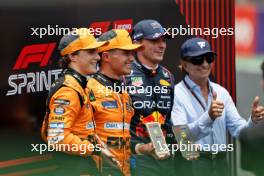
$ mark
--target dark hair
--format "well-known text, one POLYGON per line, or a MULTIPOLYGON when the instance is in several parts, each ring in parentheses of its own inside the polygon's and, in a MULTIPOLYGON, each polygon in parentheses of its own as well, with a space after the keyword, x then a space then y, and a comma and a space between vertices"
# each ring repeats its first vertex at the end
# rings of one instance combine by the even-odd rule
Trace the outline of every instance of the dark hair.
POLYGON ((64 69, 68 68, 68 66, 70 62, 70 60, 68 56, 67 56, 60 58, 58 64, 60 68, 64 69))
MULTIPOLYGON (((60 58, 58 63, 60 68, 64 69, 63 70, 67 68, 68 68, 68 66, 71 61, 69 57, 69 55, 67 55, 65 56, 61 58, 60 58)), ((76 55, 80 52, 78 51, 80 50, 76 51, 70 54, 72 55, 76 55)))

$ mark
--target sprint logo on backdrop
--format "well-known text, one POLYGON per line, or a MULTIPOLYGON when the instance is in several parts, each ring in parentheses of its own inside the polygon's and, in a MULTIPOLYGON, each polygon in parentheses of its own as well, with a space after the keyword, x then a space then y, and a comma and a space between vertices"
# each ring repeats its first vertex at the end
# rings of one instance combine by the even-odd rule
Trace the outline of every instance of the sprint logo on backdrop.
MULTIPOLYGON (((30 72, 13 74, 9 75, 7 82, 8 82, 8 89, 6 93, 5 92, 6 96, 12 96, 21 94, 25 93, 29 94, 30 93, 48 91, 50 88, 53 81, 57 79, 62 71, 62 69, 54 69, 52 70, 42 70, 34 72, 30 72)), ((46 68, 48 65, 50 60, 53 53, 56 48, 56 42, 51 42, 49 43, 44 43, 34 44, 28 45, 23 47, 20 53, 12 70, 16 72, 26 70, 33 64, 37 65, 41 68, 46 68)), ((122 20, 107 21, 95 22, 91 23, 88 29, 94 30, 95 31, 94 35, 98 35, 111 29, 111 25, 113 29, 125 29, 131 32, 132 30, 132 19, 120 19, 122 20)), ((65 30, 61 33, 59 26, 55 25, 54 31, 52 26, 48 25, 47 31, 42 29, 35 28, 31 28, 34 32, 30 35, 38 35, 39 37, 41 31, 41 39, 44 34, 48 36, 51 34, 48 31, 54 32, 54 35, 59 34, 64 34, 65 30)))
MULTIPOLYGON (((8 81, 9 88, 5 96, 10 96, 25 93, 41 92, 49 89, 53 81, 58 78, 59 74, 61 73, 62 69, 53 69, 55 70, 42 71, 22 73, 17 74, 13 74, 9 76, 8 81)), ((13 68, 14 71, 18 71, 28 69, 29 65, 33 63, 38 64, 40 68, 45 68, 48 64, 52 54, 56 46, 56 43, 46 43, 42 44, 38 44, 28 45, 23 48, 20 53, 13 68)))

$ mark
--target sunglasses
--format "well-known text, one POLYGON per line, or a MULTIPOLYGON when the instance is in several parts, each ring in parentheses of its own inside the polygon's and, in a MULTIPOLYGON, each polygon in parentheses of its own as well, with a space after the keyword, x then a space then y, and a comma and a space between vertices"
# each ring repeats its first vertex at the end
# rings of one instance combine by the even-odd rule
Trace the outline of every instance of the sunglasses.
POLYGON ((215 56, 213 55, 201 55, 203 56, 191 57, 183 59, 186 60, 186 61, 192 63, 194 65, 202 65, 205 59, 207 63, 210 64, 215 60, 215 56))

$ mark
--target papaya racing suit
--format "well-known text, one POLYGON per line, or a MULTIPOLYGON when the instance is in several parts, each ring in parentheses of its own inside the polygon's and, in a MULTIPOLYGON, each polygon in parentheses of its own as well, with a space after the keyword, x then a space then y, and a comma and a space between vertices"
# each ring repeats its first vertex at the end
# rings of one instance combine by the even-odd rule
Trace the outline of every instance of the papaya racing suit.
POLYGON ((56 151, 63 151, 59 152, 55 152, 54 156, 62 156, 57 160, 62 160, 59 166, 66 166, 62 169, 68 169, 74 174, 81 174, 78 169, 87 170, 96 170, 95 163, 92 164, 94 168, 89 167, 88 161, 93 162, 91 158, 86 156, 98 153, 100 150, 100 146, 97 146, 94 137, 95 128, 92 109, 88 95, 90 94, 87 87, 87 78, 72 69, 66 69, 63 73, 52 85, 48 97, 46 115, 42 126, 41 135, 45 142, 56 145, 56 151), (77 160, 84 165, 77 167, 77 160), (79 155, 83 157, 80 157, 71 156, 73 155, 79 155), (65 155, 62 152, 64 152, 72 155, 65 155), (73 171, 76 165, 76 172, 73 171), (66 161, 69 161, 67 166, 66 161), (66 146, 64 147, 57 147, 59 146, 66 146))
POLYGON ((96 133, 99 137, 106 145, 115 158, 120 164, 117 168, 111 167, 109 163, 101 157, 97 156, 94 157, 99 168, 102 174, 123 175, 130 175, 130 158, 131 154, 130 149, 130 134, 129 130, 130 124, 131 119, 134 114, 130 97, 126 91, 120 91, 121 86, 121 81, 114 80, 100 73, 98 73, 88 80, 88 86, 94 95, 94 98, 91 98, 91 102, 93 106, 94 110, 94 117, 96 125, 96 133), (115 89, 118 88, 119 90, 115 89))

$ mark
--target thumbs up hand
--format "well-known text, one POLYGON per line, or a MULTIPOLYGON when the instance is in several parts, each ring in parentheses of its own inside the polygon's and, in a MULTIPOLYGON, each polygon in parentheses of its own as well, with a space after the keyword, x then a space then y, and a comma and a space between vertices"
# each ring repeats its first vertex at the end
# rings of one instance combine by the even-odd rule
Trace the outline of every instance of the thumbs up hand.
POLYGON ((257 95, 253 101, 252 106, 252 112, 251 117, 253 122, 256 123, 264 119, 264 107, 259 105, 260 103, 260 99, 257 95))
POLYGON ((215 120, 216 118, 221 116, 224 108, 224 106, 223 102, 217 100, 217 93, 215 92, 213 92, 213 100, 212 100, 210 108, 208 113, 212 120, 215 120))
POLYGON ((216 102, 217 97, 217 93, 215 92, 213 92, 213 100, 215 100, 216 102))
POLYGON ((257 108, 259 105, 259 100, 260 102, 259 98, 260 99, 257 95, 253 101, 252 106, 253 108, 257 108))

